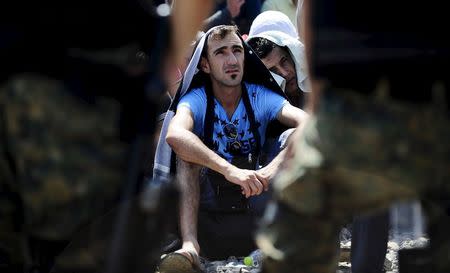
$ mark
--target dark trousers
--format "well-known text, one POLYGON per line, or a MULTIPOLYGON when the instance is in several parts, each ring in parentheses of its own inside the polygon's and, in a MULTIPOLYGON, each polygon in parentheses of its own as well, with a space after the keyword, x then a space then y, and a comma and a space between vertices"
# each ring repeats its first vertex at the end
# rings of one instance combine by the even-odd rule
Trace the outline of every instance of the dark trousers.
POLYGON ((384 211, 379 213, 355 217, 352 224, 351 260, 352 273, 381 273, 383 269, 387 248, 389 229, 389 211, 384 211))
POLYGON ((198 240, 201 247, 200 254, 202 256, 212 260, 224 260, 231 256, 245 256, 257 248, 257 247, 254 241, 254 233, 256 230, 256 223, 255 218, 252 212, 233 213, 225 212, 224 213, 204 211, 200 210, 198 220, 198 240))

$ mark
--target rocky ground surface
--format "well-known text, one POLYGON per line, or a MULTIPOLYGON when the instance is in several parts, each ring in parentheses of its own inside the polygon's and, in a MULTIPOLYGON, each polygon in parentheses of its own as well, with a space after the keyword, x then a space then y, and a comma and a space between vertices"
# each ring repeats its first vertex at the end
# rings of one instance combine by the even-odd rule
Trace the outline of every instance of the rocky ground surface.
POLYGON ((228 260, 224 261, 219 261, 207 262, 204 264, 204 268, 206 273, 259 273, 261 270, 260 266, 248 266, 244 265, 242 258, 230 257, 228 260))
MULTIPOLYGON (((398 273, 398 251, 402 249, 419 248, 427 246, 429 239, 425 236, 415 236, 407 233, 403 234, 390 235, 384 266, 385 273, 398 273)), ((244 265, 242 258, 231 257, 227 260, 223 261, 212 261, 214 262, 204 261, 204 268, 206 273, 256 273, 260 272, 260 266, 251 267, 244 265)), ((339 265, 336 273, 351 273, 350 255, 351 241, 350 233, 343 230, 341 237, 341 256, 339 265)))
MULTIPOLYGON (((416 236, 412 234, 405 233, 403 234, 397 234, 389 236, 388 248, 384 265, 384 271, 387 273, 399 273, 398 260, 398 251, 401 249, 422 248, 427 246, 429 242, 428 236, 416 236)), ((347 236, 341 234, 341 261, 338 268, 337 273, 351 273, 350 255, 351 243, 351 237, 347 236)))

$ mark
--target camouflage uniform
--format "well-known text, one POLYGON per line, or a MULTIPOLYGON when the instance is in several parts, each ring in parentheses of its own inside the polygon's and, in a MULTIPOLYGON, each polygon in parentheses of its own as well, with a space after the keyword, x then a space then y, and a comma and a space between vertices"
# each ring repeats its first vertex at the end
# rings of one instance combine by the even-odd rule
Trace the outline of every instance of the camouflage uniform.
MULTIPOLYGON (((274 185, 276 193, 275 201, 266 212, 264 223, 257 236, 257 243, 267 256, 264 262, 264 272, 335 272, 337 264, 336 242, 341 226, 350 220, 353 215, 389 207, 395 200, 420 199, 426 206, 433 266, 431 272, 450 272, 450 219, 441 202, 450 200, 450 122, 445 108, 435 105, 415 105, 392 100, 384 97, 368 97, 349 90, 327 90, 322 97, 320 109, 305 127, 304 133, 298 140, 293 161, 279 176, 274 185)), ((433 90, 438 97, 445 92, 442 85, 436 83, 433 90)), ((377 94, 388 94, 387 85, 381 83, 377 94)))
MULTIPOLYGON (((117 125, 120 111, 118 102, 112 99, 98 97, 89 103, 71 94, 61 82, 41 76, 29 74, 21 74, 11 79, 0 86, 0 242, 0 271, 9 270, 25 270, 31 266, 44 266, 35 255, 44 255, 47 250, 43 244, 30 245, 30 237, 40 242, 61 242, 62 246, 84 225, 111 209, 118 196, 119 190, 125 178, 126 156, 127 145, 119 141, 119 129, 117 125)), ((95 258, 87 251, 60 262, 70 267, 79 264, 90 266, 96 263, 95 258)))

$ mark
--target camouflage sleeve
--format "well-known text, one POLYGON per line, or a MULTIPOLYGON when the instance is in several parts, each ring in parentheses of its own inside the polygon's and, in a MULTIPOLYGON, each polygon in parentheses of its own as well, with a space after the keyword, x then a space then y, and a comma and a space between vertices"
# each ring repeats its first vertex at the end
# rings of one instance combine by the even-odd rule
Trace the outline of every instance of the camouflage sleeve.
POLYGON ((24 263, 24 251, 22 247, 23 243, 23 236, 20 232, 23 214, 20 209, 21 207, 21 202, 18 190, 14 183, 15 174, 12 164, 13 156, 8 148, 7 135, 5 128, 5 110, 6 104, 4 92, 0 92, 0 268, 12 268, 12 266, 24 263))

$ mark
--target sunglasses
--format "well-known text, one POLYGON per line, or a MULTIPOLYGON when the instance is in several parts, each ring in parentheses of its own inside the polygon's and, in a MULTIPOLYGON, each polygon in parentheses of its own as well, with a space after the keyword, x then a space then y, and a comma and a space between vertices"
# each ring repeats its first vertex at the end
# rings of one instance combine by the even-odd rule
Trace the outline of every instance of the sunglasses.
POLYGON ((238 140, 237 139, 238 134, 236 125, 233 124, 233 123, 229 123, 225 125, 224 124, 223 129, 224 134, 229 140, 230 138, 229 144, 230 142, 230 151, 232 154, 236 154, 240 152, 242 147, 242 143, 238 140))

